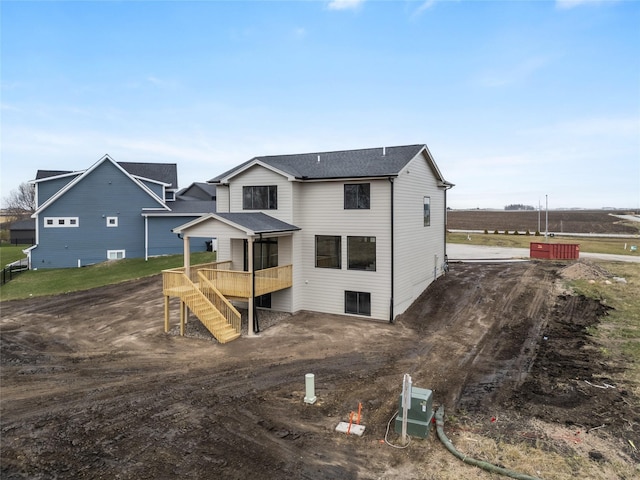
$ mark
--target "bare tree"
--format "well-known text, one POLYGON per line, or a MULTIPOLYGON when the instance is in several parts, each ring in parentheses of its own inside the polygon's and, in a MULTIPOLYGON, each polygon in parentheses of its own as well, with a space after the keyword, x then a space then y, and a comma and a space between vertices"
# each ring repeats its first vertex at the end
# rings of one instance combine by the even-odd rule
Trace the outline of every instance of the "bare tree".
POLYGON ((22 182, 16 190, 12 190, 9 195, 5 198, 3 202, 6 206, 6 214, 12 217, 16 220, 20 220, 29 217, 35 210, 35 186, 26 182, 22 182))

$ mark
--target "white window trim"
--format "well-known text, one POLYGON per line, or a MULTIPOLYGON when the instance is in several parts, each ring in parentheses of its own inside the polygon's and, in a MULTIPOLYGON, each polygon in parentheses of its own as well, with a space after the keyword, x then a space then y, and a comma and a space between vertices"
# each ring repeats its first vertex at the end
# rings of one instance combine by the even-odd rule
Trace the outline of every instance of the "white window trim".
POLYGON ((110 217, 106 217, 106 226, 109 227, 118 227, 118 217, 116 216, 108 216, 110 217), (114 223, 110 223, 112 219, 116 221, 114 223))
POLYGON ((72 228, 79 227, 79 217, 45 217, 43 222, 44 228, 72 228), (48 224, 49 220, 53 223, 48 224))
POLYGON ((107 250, 107 260, 117 260, 126 258, 126 251, 124 250, 107 250), (121 252, 122 256, 118 258, 118 253, 119 255, 121 252))

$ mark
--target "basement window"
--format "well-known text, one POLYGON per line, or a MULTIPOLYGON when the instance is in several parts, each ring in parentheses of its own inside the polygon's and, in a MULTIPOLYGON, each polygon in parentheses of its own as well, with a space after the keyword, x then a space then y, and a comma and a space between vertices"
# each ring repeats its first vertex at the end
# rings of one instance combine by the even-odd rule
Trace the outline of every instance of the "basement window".
POLYGON ((345 313, 352 314, 370 316, 371 314, 371 294, 368 292, 345 291, 345 313))
POLYGON ((123 259, 127 256, 125 250, 107 250, 107 259, 110 260, 116 260, 123 259))

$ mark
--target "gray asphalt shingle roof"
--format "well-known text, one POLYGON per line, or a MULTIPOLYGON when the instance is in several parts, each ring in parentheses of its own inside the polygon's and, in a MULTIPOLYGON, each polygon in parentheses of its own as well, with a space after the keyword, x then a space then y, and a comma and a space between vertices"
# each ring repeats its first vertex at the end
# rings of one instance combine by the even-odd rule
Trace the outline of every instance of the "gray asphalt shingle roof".
POLYGON ((120 166, 126 170, 129 174, 158 181, 169 184, 171 188, 177 188, 178 184, 177 177, 177 164, 157 163, 127 162, 117 162, 120 166))
POLYGON ((36 180, 40 180, 42 179, 60 175, 65 175, 74 172, 70 171, 50 170, 38 170, 36 174, 36 180))
POLYGON ((300 230, 300 228, 260 212, 243 212, 241 213, 217 213, 216 215, 228 221, 241 226, 256 233, 263 233, 284 232, 300 230))
POLYGON ((328 152, 256 157, 210 180, 209 183, 218 183, 235 172, 243 169, 246 165, 259 161, 299 179, 322 179, 396 176, 425 146, 424 144, 413 145, 328 152))
MULTIPOLYGON (((129 162, 117 162, 122 168, 132 175, 149 179, 169 184, 171 188, 177 188, 177 164, 155 163, 129 162)), ((75 172, 71 171, 49 170, 38 170, 36 174, 36 180, 39 180, 51 177, 73 173, 82 174, 84 171, 75 172)))

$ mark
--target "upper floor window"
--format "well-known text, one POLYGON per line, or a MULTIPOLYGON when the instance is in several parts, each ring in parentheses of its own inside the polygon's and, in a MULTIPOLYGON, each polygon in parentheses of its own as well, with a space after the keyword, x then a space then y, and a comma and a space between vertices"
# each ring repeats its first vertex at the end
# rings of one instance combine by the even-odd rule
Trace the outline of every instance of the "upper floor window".
POLYGON ((330 268, 341 269, 341 236, 332 236, 318 235, 315 237, 316 247, 316 257, 315 266, 319 268, 330 268))
POLYGON ((430 226, 430 197, 426 196, 425 196, 423 200, 423 210, 424 222, 424 226, 430 226))
POLYGON ((55 228, 78 227, 79 225, 79 217, 44 217, 44 228, 55 228))
POLYGON ((118 225, 118 217, 107 217, 106 219, 106 223, 107 227, 117 227, 118 225))
POLYGON ((359 184, 344 184, 344 209, 370 209, 370 183, 361 183, 359 184))
POLYGON ((273 185, 269 186, 243 186, 243 210, 250 210, 277 209, 277 185, 273 185))
POLYGON ((375 271, 376 269, 376 237, 350 236, 347 238, 348 242, 347 248, 348 264, 348 269, 358 270, 375 271))

